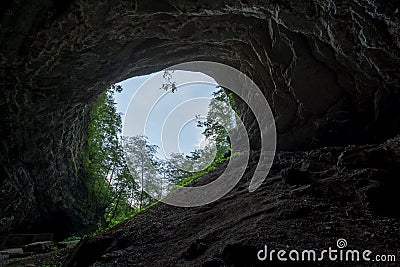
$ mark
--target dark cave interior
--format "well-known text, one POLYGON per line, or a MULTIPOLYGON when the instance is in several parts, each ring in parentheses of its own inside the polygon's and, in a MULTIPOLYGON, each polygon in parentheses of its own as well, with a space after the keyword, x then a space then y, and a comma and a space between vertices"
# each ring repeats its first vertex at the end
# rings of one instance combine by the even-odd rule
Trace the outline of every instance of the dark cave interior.
MULTIPOLYGON (((96 1, 12 0, 0 3, 0 85, 1 124, 0 183, 0 234, 15 233, 54 232, 60 240, 76 232, 88 232, 95 229, 99 214, 95 199, 90 198, 83 182, 75 177, 83 175, 81 153, 84 148, 91 102, 111 84, 130 77, 152 73, 178 63, 199 60, 220 62, 236 68, 249 76, 260 88, 271 106, 276 122, 278 141, 277 151, 284 154, 276 163, 285 165, 285 153, 294 153, 297 161, 310 156, 304 152, 318 150, 322 158, 329 153, 337 157, 334 147, 348 147, 341 152, 356 156, 357 160, 343 159, 351 166, 388 170, 388 174, 371 173, 365 176, 385 176, 384 185, 367 193, 379 215, 400 215, 391 206, 399 198, 393 195, 398 186, 397 171, 400 165, 396 139, 390 139, 399 134, 400 122, 399 68, 400 64, 400 21, 397 1, 368 0, 322 1, 244 0, 206 1, 169 0, 123 1, 96 1), (363 161, 353 146, 366 150, 367 160, 363 161), (381 144, 370 149, 366 144, 381 144), (331 147, 330 153, 324 151, 325 147, 331 147)), ((253 152, 257 153, 259 132, 252 113, 242 102, 238 107, 248 130, 253 152)), ((118 233, 118 242, 104 245, 115 250, 122 248, 129 238, 118 233)), ((333 175, 331 188, 339 198, 348 191, 339 192, 340 175, 333 175)), ((331 170, 338 170, 330 161, 331 170)), ((104 237, 100 243, 113 238, 104 237)), ((250 170, 255 163, 249 162, 250 170)), ((317 194, 327 193, 321 189, 317 194)))

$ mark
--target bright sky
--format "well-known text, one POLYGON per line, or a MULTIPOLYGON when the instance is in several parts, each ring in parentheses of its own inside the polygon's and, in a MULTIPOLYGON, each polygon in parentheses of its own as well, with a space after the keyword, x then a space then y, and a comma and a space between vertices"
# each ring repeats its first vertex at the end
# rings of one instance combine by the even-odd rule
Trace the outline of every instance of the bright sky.
POLYGON ((122 113, 122 120, 124 124, 123 134, 131 136, 143 133, 149 138, 149 142, 159 146, 158 157, 164 157, 172 152, 189 154, 192 151, 200 147, 200 143, 204 143, 204 136, 201 134, 204 129, 197 127, 197 120, 194 116, 198 115, 205 117, 207 113, 210 100, 213 92, 217 91, 217 83, 210 77, 201 73, 182 71, 175 71, 172 79, 181 85, 174 93, 160 89, 165 80, 162 76, 162 72, 152 74, 144 76, 134 77, 119 83, 123 88, 122 93, 115 93, 115 99, 117 106, 117 110, 122 113))

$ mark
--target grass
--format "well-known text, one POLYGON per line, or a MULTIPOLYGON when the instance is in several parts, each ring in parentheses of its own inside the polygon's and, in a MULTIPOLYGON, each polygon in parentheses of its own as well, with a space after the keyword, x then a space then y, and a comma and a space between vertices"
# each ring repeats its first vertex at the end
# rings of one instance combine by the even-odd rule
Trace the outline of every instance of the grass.
POLYGON ((205 169, 194 173, 189 176, 188 176, 184 178, 179 182, 177 184, 178 187, 182 187, 187 185, 196 180, 202 176, 210 172, 215 169, 215 166, 213 164, 211 165, 205 169))
POLYGON ((62 242, 66 242, 80 240, 83 238, 80 236, 73 235, 73 236, 67 238, 62 241, 62 242))

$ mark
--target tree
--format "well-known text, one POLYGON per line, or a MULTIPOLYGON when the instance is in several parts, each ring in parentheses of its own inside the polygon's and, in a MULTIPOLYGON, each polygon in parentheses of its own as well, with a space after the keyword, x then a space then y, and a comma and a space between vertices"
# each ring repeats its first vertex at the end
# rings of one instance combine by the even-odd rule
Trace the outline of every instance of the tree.
POLYGON ((163 78, 165 82, 165 83, 162 84, 161 89, 167 91, 171 89, 172 93, 173 93, 177 90, 176 83, 176 82, 172 80, 173 76, 174 70, 165 70, 163 74, 163 78))
MULTIPOLYGON (((117 222, 121 221, 154 201, 154 198, 160 198, 170 191, 174 189, 176 184, 183 185, 207 172, 211 168, 203 169, 212 161, 212 168, 215 163, 222 159, 230 147, 227 131, 222 125, 226 125, 228 129, 235 126, 235 119, 229 107, 229 98, 222 89, 214 93, 214 99, 211 100, 206 120, 197 123, 205 128, 203 135, 216 145, 217 156, 213 163, 215 151, 212 146, 208 145, 201 149, 193 151, 188 155, 178 153, 172 154, 170 160, 161 160, 156 157, 157 146, 151 145, 146 137, 141 135, 132 137, 121 137, 122 123, 114 102, 114 94, 122 91, 122 87, 118 85, 112 85, 109 90, 99 96, 92 107, 90 114, 91 118, 88 131, 88 141, 85 162, 85 168, 87 175, 85 180, 91 193, 96 197, 104 208, 105 214, 102 224, 106 227, 113 225, 117 222)), ((172 79, 172 72, 164 72, 166 83, 163 89, 171 88, 175 92, 176 86, 172 79)))
POLYGON ((134 210, 132 204, 137 196, 138 186, 127 167, 122 147, 121 136, 122 123, 120 115, 117 111, 114 101, 114 93, 122 91, 122 87, 118 85, 112 85, 106 92, 100 95, 92 106, 88 131, 88 141, 85 162, 85 167, 87 175, 85 180, 92 194, 94 194, 104 208, 105 213, 102 225, 106 227, 111 225, 116 221, 122 220, 131 214, 134 210))
POLYGON ((208 112, 205 121, 198 119, 198 127, 205 127, 203 134, 210 140, 215 143, 217 152, 216 159, 220 159, 224 158, 226 154, 230 151, 230 142, 229 138, 228 131, 232 129, 236 126, 236 114, 232 113, 231 100, 225 91, 221 86, 220 89, 213 93, 213 98, 210 102, 208 112))
POLYGON ((111 188, 106 184, 110 185, 117 169, 121 164, 121 151, 119 147, 119 141, 117 136, 121 131, 121 120, 116 111, 113 98, 113 91, 109 90, 99 96, 92 107, 90 116, 91 118, 88 130, 88 143, 85 164, 86 169, 89 174, 89 177, 95 185, 93 192, 99 193, 99 197, 103 204, 107 206, 111 198, 111 188))
MULTIPOLYGON (((168 160, 164 160, 159 168, 159 173, 163 175, 163 179, 158 183, 162 185, 162 192, 167 192, 174 189, 177 185, 184 185, 213 169, 220 162, 226 160, 227 156, 230 151, 230 142, 228 132, 236 126, 235 115, 230 107, 231 103, 231 98, 225 92, 223 88, 213 93, 213 99, 210 101, 209 108, 205 121, 202 121, 198 116, 198 127, 205 127, 203 134, 208 140, 208 144, 200 149, 193 151, 188 155, 181 153, 171 153, 168 160), (163 186, 167 182, 167 186, 163 186)), ((167 90, 172 86, 173 82, 170 73, 164 73, 164 77, 167 82, 162 89, 167 90)))
POLYGON ((160 194, 160 189, 156 180, 157 174, 157 157, 156 159, 157 146, 149 144, 147 137, 142 135, 138 135, 131 137, 124 137, 123 143, 126 155, 126 159, 129 167, 131 168, 131 172, 136 172, 140 180, 140 186, 141 188, 139 204, 139 209, 143 208, 144 201, 149 202, 152 200, 145 192, 151 192, 154 197, 160 194))

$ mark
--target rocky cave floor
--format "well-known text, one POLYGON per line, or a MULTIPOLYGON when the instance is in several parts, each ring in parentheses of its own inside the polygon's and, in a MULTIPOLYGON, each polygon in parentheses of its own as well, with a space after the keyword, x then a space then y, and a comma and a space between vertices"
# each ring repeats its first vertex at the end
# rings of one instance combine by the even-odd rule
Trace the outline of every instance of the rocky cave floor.
MULTIPOLYGON (((160 266, 353 266, 399 266, 400 256, 400 181, 398 176, 400 169, 400 135, 381 144, 373 145, 322 148, 303 152, 280 152, 276 154, 275 161, 268 177, 256 192, 249 193, 247 186, 255 167, 257 155, 252 153, 249 166, 241 182, 228 194, 218 201, 198 208, 179 208, 160 203, 105 232, 97 236, 84 239, 73 249, 66 249, 35 255, 26 259, 15 259, 4 262, 5 266, 36 266, 64 264, 70 266, 160 266), (371 262, 369 265, 365 262, 356 263, 323 261, 318 264, 302 263, 257 262, 257 251, 263 248, 292 250, 337 248, 336 241, 340 238, 346 238, 348 245, 345 249, 371 250, 374 254, 394 254, 397 259, 397 264, 371 262)), ((197 183, 206 183, 215 178, 225 169, 223 165, 201 178, 197 183)))

